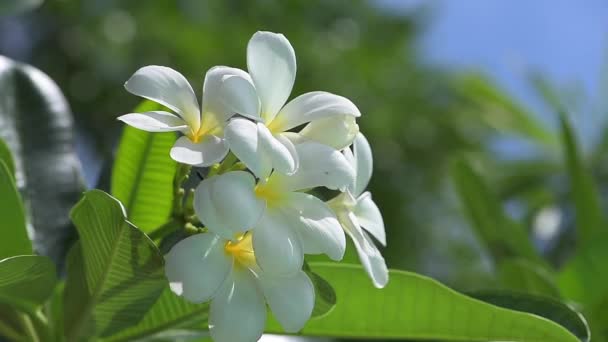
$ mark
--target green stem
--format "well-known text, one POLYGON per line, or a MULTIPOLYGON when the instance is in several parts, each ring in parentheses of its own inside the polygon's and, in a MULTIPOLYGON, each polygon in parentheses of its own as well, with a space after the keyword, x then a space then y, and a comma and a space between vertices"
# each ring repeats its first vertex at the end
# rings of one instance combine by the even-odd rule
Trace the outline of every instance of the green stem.
POLYGON ((173 217, 179 217, 183 216, 183 212, 184 190, 182 186, 187 179, 190 173, 191 169, 190 165, 183 164, 179 163, 177 168, 173 183, 174 198, 173 199, 173 217))
POLYGON ((40 340, 33 323, 32 322, 31 318, 26 314, 19 314, 18 316, 21 322, 23 328, 26 334, 28 341, 35 342, 40 342, 40 340))
POLYGON ((221 163, 217 172, 217 174, 221 174, 225 172, 230 170, 230 169, 238 160, 236 156, 235 156, 231 151, 221 163))
POLYGON ((13 329, 13 328, 1 321, 0 322, 0 335, 1 335, 10 339, 10 340, 17 341, 23 340, 24 336, 23 336, 13 329))
POLYGON ((173 232, 178 230, 184 226, 184 224, 183 223, 178 221, 179 220, 172 219, 154 230, 150 233, 147 235, 153 240, 159 240, 165 237, 173 232))

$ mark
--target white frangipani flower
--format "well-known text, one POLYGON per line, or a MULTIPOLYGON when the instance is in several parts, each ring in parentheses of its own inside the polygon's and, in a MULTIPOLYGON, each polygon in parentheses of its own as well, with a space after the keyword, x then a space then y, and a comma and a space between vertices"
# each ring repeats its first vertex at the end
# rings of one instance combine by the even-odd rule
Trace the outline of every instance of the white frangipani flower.
POLYGON ((380 211, 372 199, 369 191, 364 192, 372 175, 373 166, 371 149, 365 137, 360 132, 354 140, 354 153, 348 148, 342 151, 356 171, 355 181, 346 191, 326 203, 334 210, 339 221, 346 232, 351 238, 356 248, 361 262, 376 287, 383 288, 388 281, 388 270, 384 259, 372 240, 370 234, 386 247, 386 235, 383 221, 380 211))
POLYGON ((321 91, 306 93, 285 104, 291 92, 295 80, 296 70, 296 60, 294 51, 290 43, 283 35, 269 32, 256 32, 250 40, 247 49, 247 62, 249 74, 224 76, 221 94, 224 104, 234 112, 256 121, 254 122, 241 118, 233 118, 226 128, 226 139, 232 152, 259 178, 265 179, 272 169, 288 174, 294 173, 298 166, 298 157, 294 147, 294 143, 312 140, 340 149, 349 145, 359 130, 354 118, 361 116, 358 108, 349 100, 344 97, 321 91), (308 123, 299 133, 286 131, 308 123))
POLYGON ((206 74, 203 87, 202 104, 200 110, 194 91, 184 76, 171 68, 159 66, 147 66, 138 70, 125 84, 125 88, 131 93, 156 102, 174 111, 176 114, 163 111, 154 111, 143 113, 132 113, 120 116, 118 119, 133 127, 150 132, 158 132, 179 131, 185 135, 176 141, 170 152, 171 157, 178 162, 198 166, 208 166, 220 161, 226 156, 228 149, 224 143, 224 128, 227 120, 233 113, 220 100, 219 92, 223 78, 231 76, 249 77, 243 70, 221 66, 210 69, 206 74))
POLYGON ((332 189, 344 189, 354 181, 354 171, 342 153, 328 146, 310 141, 294 146, 300 158, 300 166, 294 174, 290 175, 273 172, 266 182, 260 182, 256 185, 254 177, 249 173, 242 171, 231 172, 204 180, 195 191, 194 206, 197 215, 203 224, 211 231, 227 239, 231 239, 245 231, 250 230, 254 232, 253 241, 257 262, 261 269, 268 273, 288 275, 300 270, 303 263, 303 254, 327 254, 331 259, 340 260, 343 256, 345 248, 345 235, 333 212, 323 201, 300 190, 323 186, 332 189))
POLYGON ((260 270, 256 262, 257 252, 252 243, 252 233, 248 232, 231 240, 224 239, 213 233, 204 233, 191 236, 177 243, 165 257, 165 272, 173 292, 191 302, 200 303, 211 300, 209 315, 209 324, 210 334, 215 342, 256 341, 260 338, 264 330, 266 321, 266 302, 285 331, 291 333, 299 332, 310 317, 314 306, 314 288, 312 282, 304 272, 300 270, 289 276, 276 276, 260 270))

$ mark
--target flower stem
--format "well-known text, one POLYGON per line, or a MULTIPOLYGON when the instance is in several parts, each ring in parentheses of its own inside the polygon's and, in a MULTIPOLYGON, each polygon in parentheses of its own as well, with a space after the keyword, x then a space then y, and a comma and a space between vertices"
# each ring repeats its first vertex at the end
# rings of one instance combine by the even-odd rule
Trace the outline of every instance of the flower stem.
POLYGON ((159 240, 165 237, 173 232, 178 230, 184 227, 184 223, 174 219, 172 219, 154 230, 150 233, 147 235, 153 240, 159 240))
POLYGON ((30 317, 26 314, 20 313, 18 316, 22 325, 23 328, 26 334, 28 341, 35 342, 40 342, 40 340, 33 323, 30 317))
POLYGON ((184 213, 183 212, 184 196, 185 192, 183 188, 183 183, 188 179, 191 169, 191 165, 182 164, 178 164, 173 183, 173 189, 174 193, 173 202, 173 218, 182 217, 184 213))

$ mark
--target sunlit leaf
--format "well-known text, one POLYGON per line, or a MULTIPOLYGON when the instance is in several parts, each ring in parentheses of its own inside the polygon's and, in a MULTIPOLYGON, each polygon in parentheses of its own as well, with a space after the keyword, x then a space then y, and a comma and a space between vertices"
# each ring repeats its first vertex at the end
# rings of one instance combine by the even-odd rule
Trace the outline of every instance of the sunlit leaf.
POLYGON ((319 317, 324 315, 331 311, 336 305, 337 299, 335 291, 331 285, 326 280, 316 273, 311 270, 307 262, 304 265, 304 270, 308 276, 311 280, 315 289, 315 304, 313 308, 312 317, 319 317))
MULTIPOLYGON (((335 287, 338 300, 336 307, 327 315, 317 319, 310 320, 301 332, 302 335, 313 336, 385 338, 386 339, 424 339, 458 341, 561 341, 576 342, 579 340, 565 328, 554 322, 538 316, 497 307, 458 293, 432 279, 412 273, 394 270, 390 271, 390 281, 384 289, 376 289, 360 266, 330 263, 310 263, 310 267, 335 287)), ((276 321, 270 321, 267 332, 282 333, 281 329, 276 321)))
POLYGON ((56 273, 55 266, 49 258, 41 256, 29 255, 20 255, 0 260, 0 303, 8 305, 18 310, 25 312, 32 313, 52 294, 56 280, 56 273))
POLYGON ((13 177, 3 160, 0 160, 0 198, 2 202, 0 205, 0 217, 2 221, 0 232, 2 235, 0 239, 0 259, 18 255, 32 254, 32 246, 27 234, 25 216, 21 198, 15 185, 13 177))
POLYGON ((68 274, 65 291, 65 310, 64 329, 68 340, 75 340, 87 336, 108 336, 139 322, 153 305, 167 284, 163 271, 162 256, 152 241, 141 231, 126 221, 123 207, 118 200, 99 190, 88 191, 71 212, 71 217, 77 228, 81 240, 70 253, 68 264, 68 274))
MULTIPOLYGON (((123 132, 116 155, 112 172, 111 193, 124 204, 129 220, 144 232, 149 232, 167 222, 171 212, 173 197, 173 179, 177 164, 169 155, 170 150, 177 138, 176 134, 172 132, 162 133, 150 133, 124 125, 123 132)), ((160 106, 150 101, 144 101, 133 112, 142 112, 162 109, 160 106)))
POLYGON ((9 170, 10 175, 14 177, 15 175, 15 167, 14 162, 11 151, 10 150, 8 146, 4 141, 5 140, 0 139, 0 160, 4 162, 8 168, 9 170))

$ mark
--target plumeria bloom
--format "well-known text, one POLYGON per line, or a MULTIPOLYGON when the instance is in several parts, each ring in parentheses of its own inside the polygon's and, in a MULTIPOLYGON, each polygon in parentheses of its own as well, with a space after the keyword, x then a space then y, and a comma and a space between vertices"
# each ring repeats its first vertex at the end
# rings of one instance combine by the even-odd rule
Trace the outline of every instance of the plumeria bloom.
POLYGON ((221 94, 224 104, 234 112, 254 120, 253 122, 244 118, 233 118, 226 128, 226 139, 232 152, 257 176, 264 180, 273 169, 288 174, 294 173, 298 166, 298 157, 293 144, 309 140, 316 141, 340 149, 350 145, 359 129, 354 119, 360 116, 358 108, 349 100, 341 96, 319 91, 304 94, 285 104, 290 95, 295 80, 296 70, 296 62, 295 53, 290 43, 283 35, 269 32, 256 32, 250 40, 247 49, 247 63, 249 74, 242 74, 224 77, 221 94), (288 131, 308 123, 298 134, 288 131))
POLYGON ((177 131, 185 134, 176 141, 170 152, 171 157, 178 162, 198 166, 208 166, 220 161, 226 156, 228 149, 224 143, 224 128, 227 120, 233 113, 222 102, 218 93, 220 89, 222 79, 229 76, 248 77, 246 73, 238 69, 226 67, 214 67, 207 72, 203 85, 202 106, 200 110, 194 91, 184 76, 171 68, 159 66, 147 66, 138 70, 125 84, 125 88, 131 93, 156 102, 174 111, 176 114, 163 111, 154 111, 143 113, 132 113, 121 116, 118 119, 133 127, 150 132, 160 132, 177 131))
POLYGON ((256 341, 260 338, 265 328, 267 303, 284 330, 291 333, 299 331, 310 317, 314 304, 314 287, 307 275, 301 270, 289 276, 277 276, 261 271, 256 262, 257 251, 252 244, 252 233, 247 233, 232 240, 227 240, 213 233, 204 233, 191 236, 177 243, 165 257, 166 262, 165 270, 172 291, 191 302, 198 303, 210 301, 209 322, 210 334, 215 342, 256 341))
POLYGON ((376 287, 381 288, 385 286, 388 281, 388 271, 384 259, 372 240, 371 235, 386 247, 386 235, 383 220, 377 205, 373 202, 370 192, 364 191, 368 184, 372 174, 373 165, 371 149, 365 137, 359 133, 354 142, 354 153, 348 148, 342 151, 356 171, 355 182, 344 192, 328 202, 329 206, 333 209, 346 233, 350 236, 355 246, 362 264, 376 287))
POLYGON ((294 147, 300 158, 300 166, 294 174, 290 175, 274 172, 267 181, 256 184, 254 177, 246 171, 233 171, 204 180, 195 191, 194 208, 202 223, 211 231, 227 239, 232 239, 248 230, 253 232, 253 246, 256 252, 257 263, 263 271, 283 275, 288 275, 299 271, 303 264, 303 254, 327 254, 331 259, 340 260, 343 256, 345 249, 345 234, 331 209, 321 200, 314 196, 300 191, 306 189, 322 186, 332 189, 344 189, 354 181, 354 171, 342 153, 328 146, 314 142, 305 142, 294 147))

